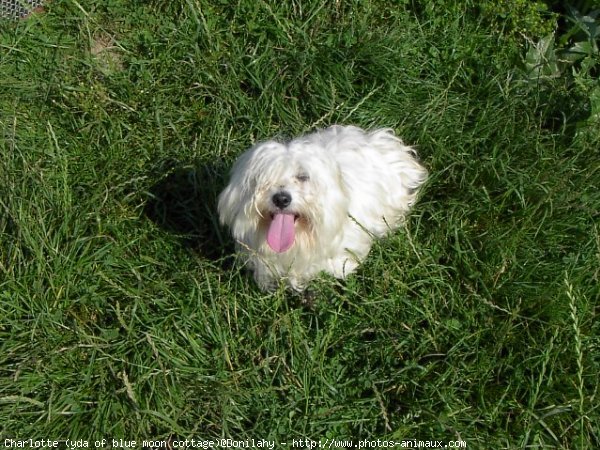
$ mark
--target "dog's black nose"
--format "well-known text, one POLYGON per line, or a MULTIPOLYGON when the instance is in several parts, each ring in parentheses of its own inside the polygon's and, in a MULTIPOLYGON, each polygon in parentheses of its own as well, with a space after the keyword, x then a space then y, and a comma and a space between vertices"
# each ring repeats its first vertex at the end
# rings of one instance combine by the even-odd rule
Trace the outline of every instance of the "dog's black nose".
POLYGON ((272 196, 272 201, 275 206, 281 209, 283 209, 287 207, 291 203, 292 199, 291 195, 287 192, 285 191, 281 191, 276 193, 272 196))

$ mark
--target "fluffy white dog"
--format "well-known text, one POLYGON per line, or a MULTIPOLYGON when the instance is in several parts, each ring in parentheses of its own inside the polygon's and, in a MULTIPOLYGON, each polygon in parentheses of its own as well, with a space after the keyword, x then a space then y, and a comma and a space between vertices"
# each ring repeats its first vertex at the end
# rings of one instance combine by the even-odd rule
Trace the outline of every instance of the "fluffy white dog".
POLYGON ((427 170, 416 160, 416 151, 405 145, 389 128, 369 132, 353 126, 332 126, 326 129, 302 136, 287 143, 268 141, 258 144, 242 154, 233 166, 230 183, 219 196, 218 209, 221 223, 228 225, 237 244, 237 248, 254 273, 254 277, 262 290, 273 290, 281 279, 290 287, 298 291, 304 290, 308 282, 323 271, 342 279, 354 271, 369 252, 374 238, 381 237, 400 226, 414 201, 419 187, 427 178, 427 170))

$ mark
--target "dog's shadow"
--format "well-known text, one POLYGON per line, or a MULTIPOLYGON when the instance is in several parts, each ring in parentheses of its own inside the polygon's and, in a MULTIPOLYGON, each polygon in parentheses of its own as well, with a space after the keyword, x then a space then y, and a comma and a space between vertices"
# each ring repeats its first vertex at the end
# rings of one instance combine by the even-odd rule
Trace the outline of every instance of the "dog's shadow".
POLYGON ((225 178, 228 170, 221 161, 201 162, 184 166, 172 161, 166 161, 161 163, 158 169, 160 180, 149 189, 143 213, 162 229, 179 237, 184 245, 208 259, 221 262, 225 265, 229 265, 227 256, 233 254, 233 243, 223 231, 219 225, 217 210, 217 200, 220 190, 225 184, 225 178))

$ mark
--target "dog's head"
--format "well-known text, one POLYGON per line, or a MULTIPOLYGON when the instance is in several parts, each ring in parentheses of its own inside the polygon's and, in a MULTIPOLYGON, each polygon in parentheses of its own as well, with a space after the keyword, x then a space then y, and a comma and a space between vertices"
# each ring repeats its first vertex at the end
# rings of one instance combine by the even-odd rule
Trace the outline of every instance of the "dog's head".
POLYGON ((347 215, 347 201, 339 169, 335 161, 323 149, 308 142, 294 141, 288 145, 272 141, 257 145, 243 154, 233 166, 230 183, 220 195, 218 207, 221 222, 229 226, 235 239, 255 249, 264 244, 277 253, 286 252, 295 245, 314 247, 324 240, 330 239, 347 215))

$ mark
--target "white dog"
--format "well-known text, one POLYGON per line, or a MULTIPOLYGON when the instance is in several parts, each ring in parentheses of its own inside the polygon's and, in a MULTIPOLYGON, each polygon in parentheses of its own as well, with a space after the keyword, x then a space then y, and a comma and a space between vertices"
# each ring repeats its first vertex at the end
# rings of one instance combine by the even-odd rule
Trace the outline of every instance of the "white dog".
POLYGON ((237 248, 254 273, 254 277, 262 290, 273 290, 281 279, 298 292, 304 290, 308 282, 322 271, 342 279, 352 272, 369 253, 373 240, 400 226, 414 201, 419 187, 427 178, 427 170, 416 160, 416 151, 405 145, 389 128, 368 132, 354 126, 333 126, 285 143, 270 141, 260 143, 243 153, 233 166, 230 183, 219 196, 218 209, 221 223, 228 225, 237 244, 237 248))

